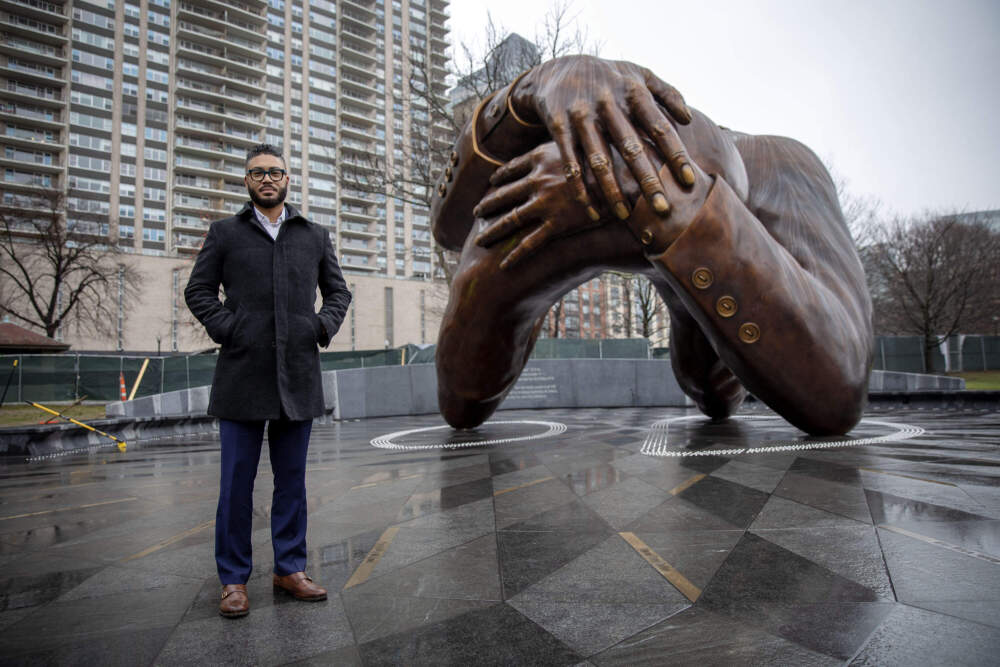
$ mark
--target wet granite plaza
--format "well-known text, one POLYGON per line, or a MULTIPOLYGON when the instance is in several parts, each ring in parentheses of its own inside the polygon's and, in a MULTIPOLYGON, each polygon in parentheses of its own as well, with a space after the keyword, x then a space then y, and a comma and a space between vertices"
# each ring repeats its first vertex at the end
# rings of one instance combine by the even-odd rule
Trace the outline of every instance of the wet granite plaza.
POLYGON ((350 421, 315 426, 309 460, 309 573, 331 591, 328 602, 302 603, 272 591, 268 519, 271 485, 266 446, 255 493, 255 570, 249 585, 251 614, 238 621, 220 618, 212 542, 219 452, 213 433, 132 444, 124 455, 110 448, 28 462, 10 459, 0 464, 0 661, 4 664, 110 665, 277 664, 546 664, 776 664, 980 665, 1000 663, 1000 418, 996 412, 916 410, 871 411, 849 441, 809 440, 766 412, 715 425, 682 410, 644 409, 504 411, 474 433, 453 433, 435 416, 350 421))

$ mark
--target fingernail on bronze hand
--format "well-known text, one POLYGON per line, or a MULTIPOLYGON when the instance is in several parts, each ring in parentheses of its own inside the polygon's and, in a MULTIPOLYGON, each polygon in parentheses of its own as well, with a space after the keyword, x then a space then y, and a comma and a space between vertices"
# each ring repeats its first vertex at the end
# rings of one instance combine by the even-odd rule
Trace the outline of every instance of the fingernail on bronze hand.
POLYGON ((692 168, 688 163, 684 163, 681 167, 680 171, 682 179, 685 185, 689 186, 693 186, 696 180, 695 178, 695 174, 692 168))
POLYGON ((660 215, 665 216, 670 213, 671 207, 665 196, 661 193, 655 193, 652 198, 652 205, 655 211, 660 215))

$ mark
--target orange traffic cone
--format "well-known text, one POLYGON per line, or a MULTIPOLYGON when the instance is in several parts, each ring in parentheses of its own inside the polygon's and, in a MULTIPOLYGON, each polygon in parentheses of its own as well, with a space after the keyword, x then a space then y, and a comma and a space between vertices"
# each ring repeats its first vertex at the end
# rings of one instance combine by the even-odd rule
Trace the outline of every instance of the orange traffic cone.
POLYGON ((120 373, 120 400, 124 402, 127 398, 126 388, 125 381, 123 373, 120 373))

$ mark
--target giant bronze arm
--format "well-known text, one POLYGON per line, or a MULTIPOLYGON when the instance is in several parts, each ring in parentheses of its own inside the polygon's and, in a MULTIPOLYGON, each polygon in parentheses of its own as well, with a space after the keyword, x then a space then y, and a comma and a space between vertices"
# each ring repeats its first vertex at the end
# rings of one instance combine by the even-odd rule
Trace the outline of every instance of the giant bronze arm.
MULTIPOLYGON (((856 423, 864 403, 871 353, 870 307, 860 263, 846 230, 828 174, 809 149, 787 139, 730 135, 697 113, 689 126, 671 126, 684 147, 689 179, 649 136, 643 157, 659 171, 659 193, 669 204, 667 212, 635 178, 634 163, 612 148, 609 169, 631 208, 625 224, 618 222, 614 204, 603 201, 596 221, 564 170, 563 148, 555 143, 530 150, 497 171, 496 166, 452 173, 455 198, 445 184, 435 205, 435 228, 465 231, 462 256, 438 345, 439 398, 443 415, 455 426, 473 426, 485 420, 509 391, 527 359, 544 313, 563 292, 606 269, 613 268, 647 273, 657 284, 672 310, 672 358, 680 384, 709 416, 726 417, 742 401, 744 385, 799 428, 815 433, 844 433, 856 423), (474 231, 470 205, 484 218, 474 231), (485 196, 491 175, 496 189, 485 196)), ((596 174, 584 174, 580 181, 591 193, 604 191, 596 174)), ((461 142, 478 158, 475 133, 466 132, 461 142)), ((505 137, 502 119, 491 131, 505 137)), ((526 126, 514 130, 528 144, 526 126)))

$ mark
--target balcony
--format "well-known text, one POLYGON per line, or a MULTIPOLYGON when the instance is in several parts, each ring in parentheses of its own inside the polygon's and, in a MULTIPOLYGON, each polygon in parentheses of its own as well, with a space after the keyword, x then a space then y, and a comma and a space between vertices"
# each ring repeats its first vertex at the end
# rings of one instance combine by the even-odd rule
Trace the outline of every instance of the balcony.
POLYGON ((340 147, 367 154, 373 153, 373 146, 371 142, 366 143, 347 137, 342 137, 340 144, 340 147))
POLYGON ((62 25, 67 22, 68 18, 64 11, 64 5, 47 2, 43 0, 0 0, 0 8, 5 9, 30 18, 62 25))
POLYGON ((241 90, 236 90, 226 86, 215 86, 204 81, 176 78, 177 93, 193 94, 233 107, 239 107, 246 110, 260 111, 263 101, 261 95, 250 95, 241 90))
POLYGON ((61 67, 66 65, 66 52, 62 47, 31 40, 18 35, 2 34, 0 38, 0 53, 16 56, 29 57, 52 66, 61 67))
POLYGON ((264 75, 258 72, 256 76, 247 76, 241 71, 234 71, 227 66, 219 67, 196 60, 178 57, 177 62, 177 73, 186 75, 188 81, 194 82, 198 80, 205 82, 210 82, 218 88, 228 85, 244 92, 244 97, 251 97, 255 93, 259 96, 263 87, 264 75))
POLYGON ((172 246, 178 253, 187 254, 194 254, 199 251, 204 241, 204 235, 196 235, 174 232, 172 240, 172 246))
POLYGON ((229 37, 235 37, 250 41, 261 37, 266 23, 265 15, 252 13, 233 6, 211 0, 202 0, 214 7, 208 7, 184 2, 180 2, 178 16, 183 19, 190 20, 213 29, 226 32, 229 37))
POLYGON ((341 12, 341 28, 342 32, 351 34, 365 40, 370 40, 375 37, 374 16, 370 18, 363 18, 357 13, 346 11, 341 12))
POLYGON ((352 220, 367 222, 373 222, 378 219, 368 212, 368 208, 341 204, 340 211, 341 218, 346 222, 352 220))
POLYGON ((264 24, 266 19, 262 12, 265 8, 265 3, 247 3, 232 1, 210 0, 201 0, 217 13, 222 13, 230 20, 239 24, 254 27, 258 27, 264 24))
POLYGON ((430 13, 433 21, 435 19, 443 21, 450 19, 450 12, 447 7, 447 3, 443 0, 433 0, 429 3, 430 7, 430 13))
POLYGON ((232 34, 226 30, 215 29, 189 20, 178 20, 177 38, 195 42, 203 41, 207 37, 213 40, 217 40, 227 48, 252 59, 260 56, 266 46, 265 36, 254 33, 257 39, 248 39, 232 34))
POLYGON ((213 123, 194 117, 177 115, 176 127, 183 131, 196 133, 203 136, 207 135, 217 140, 221 140, 248 147, 260 142, 260 132, 249 132, 240 126, 232 126, 227 123, 213 123))
POLYGON ((6 100, 0 103, 0 119, 10 122, 27 124, 33 127, 39 127, 50 130, 57 131, 63 129, 64 124, 61 120, 61 113, 57 110, 49 109, 17 102, 6 100))
POLYGON ((370 111, 363 113, 360 107, 356 109, 342 104, 340 109, 341 117, 365 126, 370 126, 374 125, 375 121, 374 117, 370 111))
POLYGON ((359 127, 348 123, 342 119, 341 128, 341 133, 342 137, 346 136, 350 136, 358 139, 371 141, 374 137, 372 136, 370 128, 359 127))
POLYGON ((360 257, 344 253, 346 254, 341 254, 341 267, 346 270, 353 270, 373 272, 379 270, 374 261, 369 261, 369 257, 360 257))
POLYGON ((224 48, 215 48, 193 41, 183 40, 178 43, 178 56, 193 61, 203 61, 218 71, 230 71, 239 76, 253 80, 261 77, 265 66, 266 59, 262 57, 255 58, 249 58, 239 53, 232 52, 224 48))
POLYGON ((373 110, 378 109, 374 95, 365 95, 355 90, 350 88, 342 83, 341 88, 341 99, 358 105, 362 105, 373 110))
MULTIPOLYGON (((200 139, 183 135, 177 135, 175 139, 175 148, 182 153, 191 153, 205 157, 212 158, 219 164, 226 164, 223 158, 227 157, 242 161, 245 156, 245 152, 231 145, 216 141, 200 139)), ((222 170, 229 171, 227 167, 218 167, 222 170)), ((242 167, 238 172, 242 177, 242 167)))
POLYGON ((56 152, 62 151, 65 147, 59 142, 59 134, 54 132, 40 131, 35 132, 24 128, 7 125, 0 137, 6 143, 24 148, 36 150, 46 150, 56 152))
POLYGON ((359 77, 356 75, 342 72, 340 79, 341 84, 343 88, 352 88, 359 94, 366 96, 366 97, 377 94, 377 90, 375 87, 374 76, 364 77, 359 77))
POLYGON ((36 67, 31 63, 14 59, 10 59, 0 67, 0 74, 17 80, 21 82, 38 84, 47 87, 64 85, 66 81, 63 75, 63 67, 54 68, 41 65, 36 67))
POLYGON ((341 42, 341 55, 346 54, 353 57, 360 62, 367 63, 369 67, 374 66, 377 61, 374 48, 371 48, 368 52, 359 50, 356 45, 345 40, 341 42))
POLYGON ((202 231, 207 231, 211 223, 215 219, 207 216, 201 217, 186 215, 175 215, 171 220, 171 227, 175 230, 181 229, 185 230, 202 231))
POLYGON ((172 208, 175 211, 189 211, 197 214, 201 214, 206 211, 213 211, 213 219, 224 217, 230 209, 226 207, 229 202, 224 199, 218 198, 212 199, 204 197, 197 197, 182 193, 177 195, 176 193, 172 208))
POLYGON ((432 22, 430 25, 432 35, 439 36, 444 39, 450 31, 449 27, 439 23, 432 22))
POLYGON ((176 110, 187 112, 192 115, 220 122, 232 121, 251 126, 258 130, 263 129, 263 113, 258 111, 256 115, 251 115, 245 111, 232 108, 227 109, 225 105, 214 104, 190 98, 177 97, 176 110))
POLYGON ((360 17, 368 17, 368 21, 375 18, 375 13, 371 6, 372 3, 361 0, 342 0, 342 13, 345 14, 350 12, 360 17))
POLYGON ((368 224, 344 221, 340 226, 340 232, 342 236, 347 235, 362 238, 375 238, 379 237, 379 234, 371 230, 368 224))
POLYGON ((225 200, 244 201, 248 196, 246 188, 240 185, 238 190, 228 187, 230 184, 220 180, 213 184, 206 183, 186 184, 179 182, 174 182, 175 206, 178 202, 176 197, 190 195, 192 196, 184 201, 193 201, 203 197, 215 199, 221 197, 225 200))
POLYGON ((373 255, 377 253, 377 249, 368 245, 368 241, 362 241, 358 239, 348 238, 344 238, 340 240, 339 248, 341 252, 347 252, 362 253, 368 255, 373 255))
MULTIPOLYGON (((0 28, 6 28, 13 31, 20 36, 36 41, 61 46, 67 44, 68 40, 65 34, 63 25, 58 25, 21 15, 18 8, 18 14, 11 14, 4 12, 0 12, 0 28)), ((0 0, 1 5, 5 0, 0 0)))

